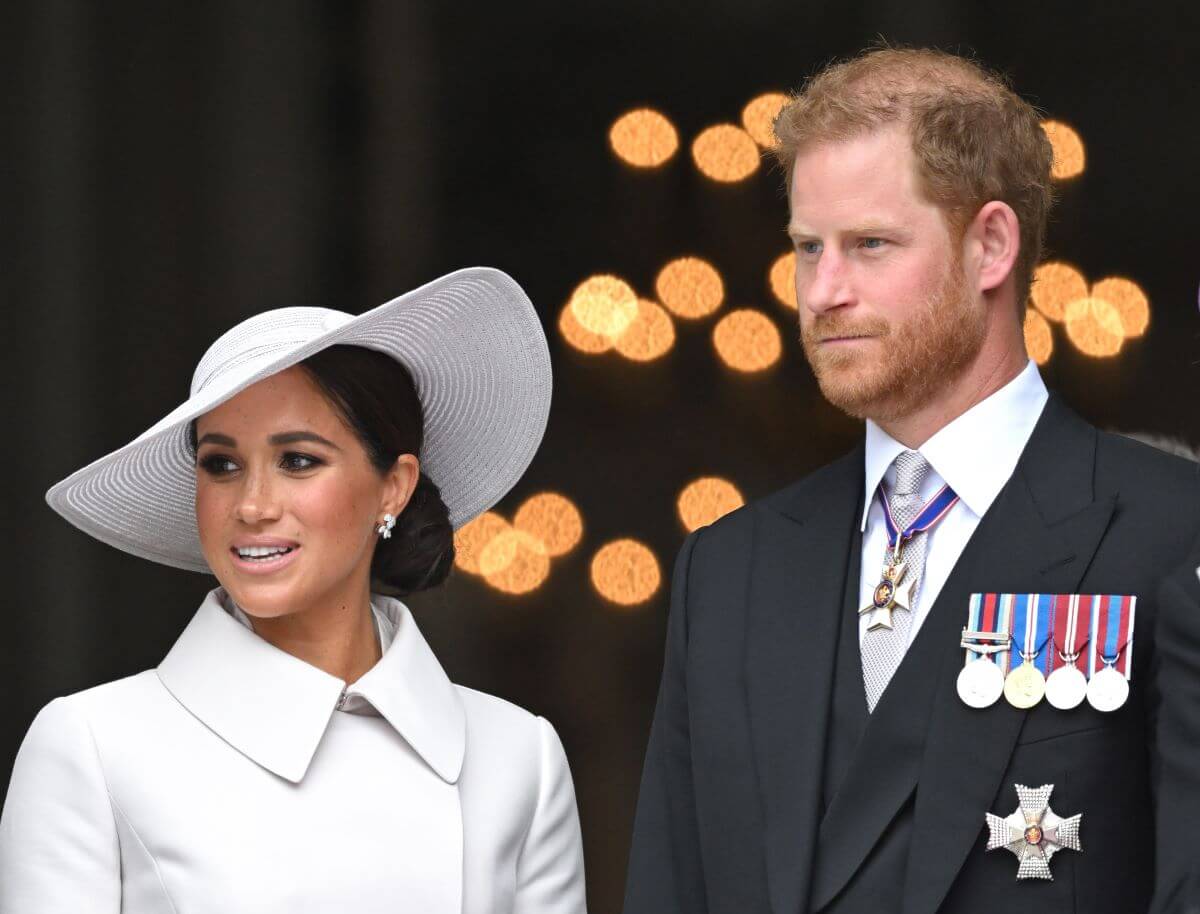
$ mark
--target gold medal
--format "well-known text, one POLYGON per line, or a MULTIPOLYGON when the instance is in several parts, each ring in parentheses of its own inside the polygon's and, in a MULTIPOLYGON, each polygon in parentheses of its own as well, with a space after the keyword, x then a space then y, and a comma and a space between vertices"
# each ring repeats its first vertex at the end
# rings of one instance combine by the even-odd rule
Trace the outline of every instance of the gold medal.
POLYGON ((1013 707, 1024 710, 1034 707, 1039 703, 1045 694, 1046 682, 1042 673, 1032 664, 1031 659, 1023 656, 1023 662, 1009 672, 1004 683, 1004 696, 1013 707))

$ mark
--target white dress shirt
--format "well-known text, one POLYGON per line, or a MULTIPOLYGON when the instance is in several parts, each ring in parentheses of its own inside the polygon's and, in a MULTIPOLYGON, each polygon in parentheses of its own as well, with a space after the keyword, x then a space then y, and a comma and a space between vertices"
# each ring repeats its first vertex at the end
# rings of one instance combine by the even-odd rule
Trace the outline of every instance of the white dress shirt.
POLYGON ((550 723, 511 704, 450 682, 401 601, 373 594, 372 608, 392 634, 380 661, 351 686, 268 643, 235 617, 222 587, 211 591, 159 667, 49 702, 33 721, 18 754, 0 822, 0 914, 185 914, 192 911, 231 914, 393 914, 584 914, 582 846, 571 776, 560 741, 550 723), (376 714, 334 713, 340 697, 349 690, 361 696, 376 714))
MULTIPOLYGON (((939 430, 918 449, 931 467, 919 491, 924 502, 930 500, 945 483, 960 497, 948 514, 928 533, 925 568, 909 638, 910 645, 979 522, 1011 476, 1048 399, 1048 392, 1032 359, 1013 380, 939 430)), ((865 443, 865 501, 861 524, 863 533, 859 607, 868 606, 880 579, 888 546, 883 511, 876 494, 881 482, 889 492, 895 480, 894 459, 907 448, 868 419, 865 443)), ((860 616, 860 645, 866 634, 870 613, 860 616)))

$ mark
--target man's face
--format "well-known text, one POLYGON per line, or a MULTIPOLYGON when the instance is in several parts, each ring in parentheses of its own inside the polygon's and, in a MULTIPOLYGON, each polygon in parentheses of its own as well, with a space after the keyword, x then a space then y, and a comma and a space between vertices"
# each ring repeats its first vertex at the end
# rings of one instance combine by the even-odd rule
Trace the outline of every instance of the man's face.
POLYGON ((797 157, 792 174, 790 234, 797 254, 796 284, 803 348, 826 399, 849 414, 882 422, 904 418, 952 384, 977 355, 983 343, 986 317, 981 297, 970 295, 962 270, 960 239, 953 236, 943 211, 920 195, 913 154, 905 128, 898 126, 853 139, 812 146, 797 157))

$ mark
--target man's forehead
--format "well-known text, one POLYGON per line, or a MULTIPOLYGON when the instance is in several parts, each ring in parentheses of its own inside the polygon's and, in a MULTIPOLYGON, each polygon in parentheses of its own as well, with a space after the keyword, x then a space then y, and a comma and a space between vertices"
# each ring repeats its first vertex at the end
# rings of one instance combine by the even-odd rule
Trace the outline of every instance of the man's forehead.
POLYGON ((906 134, 890 130, 812 146, 797 155, 792 171, 789 202, 792 228, 814 228, 813 224, 831 218, 868 222, 888 221, 890 215, 916 201, 918 194, 914 160, 906 134))

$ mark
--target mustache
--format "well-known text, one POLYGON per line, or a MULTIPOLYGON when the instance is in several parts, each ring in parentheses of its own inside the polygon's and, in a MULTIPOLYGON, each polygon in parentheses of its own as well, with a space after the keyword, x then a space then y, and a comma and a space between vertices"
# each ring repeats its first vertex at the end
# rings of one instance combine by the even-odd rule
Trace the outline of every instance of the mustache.
POLYGON ((825 340, 836 338, 871 336, 883 337, 890 334, 891 330, 889 323, 881 317, 871 317, 849 320, 839 315, 819 315, 810 325, 801 328, 801 341, 807 345, 814 345, 825 340))

